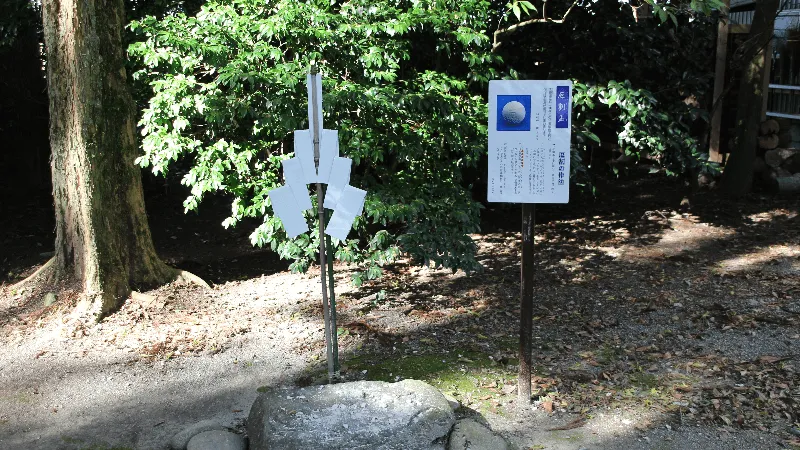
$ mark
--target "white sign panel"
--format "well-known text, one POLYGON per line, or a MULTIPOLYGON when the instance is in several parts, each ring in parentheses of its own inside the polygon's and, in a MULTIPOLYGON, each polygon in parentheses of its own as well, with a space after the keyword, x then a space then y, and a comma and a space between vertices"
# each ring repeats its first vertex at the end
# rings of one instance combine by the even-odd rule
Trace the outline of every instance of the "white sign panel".
POLYGON ((337 209, 337 203, 345 187, 349 185, 351 171, 352 159, 341 157, 336 157, 333 161, 328 183, 328 188, 325 195, 324 204, 324 208, 337 209))
POLYGON ((569 198, 569 173, 571 130, 571 80, 495 80, 489 82, 488 181, 488 202, 526 203, 567 203, 569 198))

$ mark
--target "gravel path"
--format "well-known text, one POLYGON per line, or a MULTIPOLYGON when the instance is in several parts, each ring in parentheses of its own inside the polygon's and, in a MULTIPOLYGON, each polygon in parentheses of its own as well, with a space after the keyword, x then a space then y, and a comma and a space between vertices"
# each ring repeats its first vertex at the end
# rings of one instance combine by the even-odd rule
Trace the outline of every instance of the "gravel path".
POLYGON ((667 418, 656 413, 645 411, 618 411, 598 414, 588 421, 582 427, 566 430, 545 431, 557 426, 568 424, 574 420, 574 416, 563 416, 557 417, 540 410, 521 414, 513 419, 494 417, 486 417, 494 430, 501 433, 514 445, 521 449, 574 450, 618 450, 622 449, 649 450, 688 450, 692 449, 715 450, 754 450, 781 449, 785 448, 780 439, 767 433, 748 431, 727 432, 708 427, 685 426, 679 427, 663 423, 667 418))

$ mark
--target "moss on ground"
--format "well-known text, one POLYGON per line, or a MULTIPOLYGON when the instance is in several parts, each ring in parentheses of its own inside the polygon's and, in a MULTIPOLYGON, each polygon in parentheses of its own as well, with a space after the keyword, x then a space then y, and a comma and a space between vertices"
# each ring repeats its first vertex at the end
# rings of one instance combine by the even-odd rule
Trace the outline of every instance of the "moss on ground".
POLYGON ((32 404, 34 401, 33 395, 27 392, 20 391, 6 395, 0 396, 0 403, 5 403, 28 404, 32 404))
POLYGON ((367 371, 364 375, 367 380, 393 382, 405 379, 415 379, 427 382, 441 391, 478 410, 492 408, 503 394, 502 389, 508 382, 516 379, 516 373, 496 363, 484 353, 467 351, 431 354, 407 355, 396 358, 377 357, 372 355, 355 357, 347 361, 348 372, 353 373, 367 371))

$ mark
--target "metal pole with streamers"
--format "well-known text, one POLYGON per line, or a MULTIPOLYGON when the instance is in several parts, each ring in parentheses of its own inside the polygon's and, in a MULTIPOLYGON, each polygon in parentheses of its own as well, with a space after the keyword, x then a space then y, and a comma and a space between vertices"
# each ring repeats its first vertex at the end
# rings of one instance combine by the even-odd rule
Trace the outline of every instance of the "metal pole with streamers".
POLYGON ((339 156, 338 131, 323 128, 321 75, 316 65, 312 65, 307 78, 309 129, 294 131, 294 157, 282 162, 285 185, 271 190, 269 195, 275 215, 280 219, 289 239, 310 230, 303 212, 313 208, 308 190, 308 184, 316 184, 317 211, 319 226, 319 256, 328 375, 331 382, 339 371, 333 268, 333 247, 330 237, 345 241, 356 217, 360 215, 363 209, 366 192, 349 185, 352 160, 339 156), (332 209, 333 213, 327 222, 325 209, 332 209))

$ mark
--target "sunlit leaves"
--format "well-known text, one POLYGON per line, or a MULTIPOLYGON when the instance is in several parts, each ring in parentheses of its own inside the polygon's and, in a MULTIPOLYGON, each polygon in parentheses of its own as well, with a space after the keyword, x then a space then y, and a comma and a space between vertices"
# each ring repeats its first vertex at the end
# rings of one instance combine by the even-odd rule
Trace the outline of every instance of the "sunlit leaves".
POLYGON ((536 7, 529 1, 525 0, 513 0, 507 4, 506 7, 515 17, 519 21, 525 16, 533 12, 537 11, 536 7))
POLYGON ((661 105, 649 90, 634 88, 628 80, 621 82, 611 80, 606 84, 589 86, 579 82, 574 83, 573 100, 575 115, 578 120, 576 130, 579 138, 591 140, 600 145, 601 139, 591 131, 597 120, 597 113, 586 114, 600 104, 608 113, 616 116, 616 122, 622 127, 617 135, 617 142, 623 153, 638 158, 647 157, 660 163, 666 171, 681 173, 690 167, 712 172, 717 168, 707 161, 707 155, 702 154, 698 140, 692 135, 691 126, 697 119, 707 120, 705 112, 685 103, 661 105))
POLYGON ((328 1, 257 0, 223 0, 207 2, 195 17, 176 14, 157 20, 149 16, 130 25, 140 38, 128 48, 136 64, 135 78, 146 102, 140 122, 143 154, 136 163, 162 174, 179 162, 189 166, 182 181, 191 191, 183 206, 188 210, 196 209, 206 194, 225 191, 234 197, 230 215, 222 225, 230 227, 249 217, 264 221, 250 235, 253 245, 270 247, 282 257, 293 260, 292 270, 306 270, 315 258, 319 243, 315 214, 306 214, 312 231, 290 241, 272 212, 266 192, 283 182, 279 162, 292 155, 292 130, 307 128, 305 74, 312 60, 323 68, 325 127, 339 129, 341 152, 355 161, 352 184, 369 191, 363 217, 357 219, 348 241, 335 241, 337 259, 363 266, 362 281, 380 276, 380 267, 406 254, 418 261, 473 271, 479 267, 468 234, 477 231, 478 207, 462 183, 461 170, 475 166, 485 148, 487 111, 482 95, 499 59, 491 53, 486 29, 490 3, 480 0, 416 1, 401 7, 396 2, 355 0, 333 5, 328 1), (425 55, 422 60, 412 60, 411 55, 425 55))

